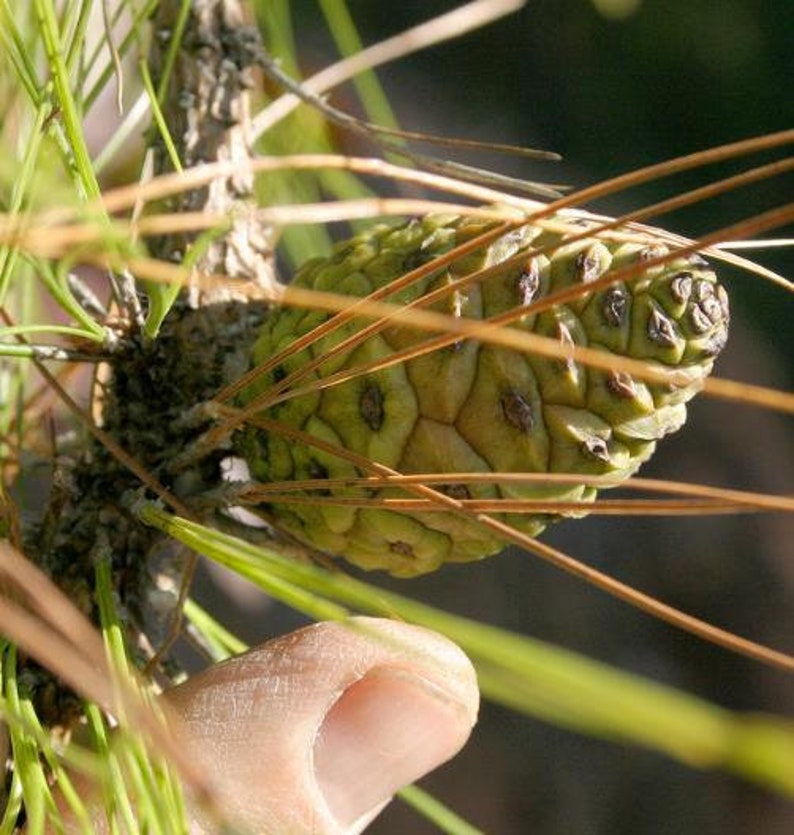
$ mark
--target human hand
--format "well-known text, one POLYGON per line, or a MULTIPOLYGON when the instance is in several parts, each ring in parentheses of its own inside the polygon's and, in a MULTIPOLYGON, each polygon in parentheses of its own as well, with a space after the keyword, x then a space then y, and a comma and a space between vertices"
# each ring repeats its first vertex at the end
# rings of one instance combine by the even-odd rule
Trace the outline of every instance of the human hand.
MULTIPOLYGON (((352 835, 363 831, 400 788, 414 781, 455 755, 466 741, 476 718, 479 700, 474 670, 465 655, 447 639, 421 628, 389 620, 354 618, 349 621, 321 623, 276 639, 232 660, 212 667, 169 692, 166 698, 184 726, 192 754, 205 766, 233 823, 246 832, 327 835, 352 835)), ((212 832, 212 826, 197 813, 196 832, 212 832)))

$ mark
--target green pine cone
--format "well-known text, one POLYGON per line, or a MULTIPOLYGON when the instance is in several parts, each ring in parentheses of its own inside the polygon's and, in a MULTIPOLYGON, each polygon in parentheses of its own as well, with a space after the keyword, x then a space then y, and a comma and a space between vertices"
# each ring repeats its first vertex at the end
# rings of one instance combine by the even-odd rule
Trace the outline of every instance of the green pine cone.
MULTIPOLYGON (((727 338, 728 296, 700 257, 677 258, 629 280, 515 322, 512 326, 556 339, 691 372, 691 384, 681 388, 642 382, 623 373, 595 370, 571 361, 538 357, 469 340, 314 393, 286 400, 261 415, 404 473, 506 472, 598 474, 627 478, 652 454, 657 440, 685 423, 687 401, 697 392, 727 338)), ((434 570, 444 563, 476 560, 501 550, 505 542, 476 522, 448 512, 415 512, 333 505, 329 497, 406 497, 400 489, 367 490, 350 488, 311 491, 317 501, 298 504, 276 501, 261 508, 265 516, 299 539, 366 569, 384 569, 397 576, 413 576, 434 570)), ((482 268, 494 266, 527 251, 527 261, 443 296, 431 309, 474 319, 488 318, 572 285, 589 282, 609 271, 666 253, 664 246, 591 239, 560 245, 548 255, 534 255, 538 249, 561 243, 562 235, 526 225, 390 298, 390 302, 405 303, 482 268)), ((485 231, 490 225, 480 220, 434 215, 396 227, 381 226, 338 245, 330 258, 310 261, 295 276, 295 285, 361 297, 485 231)), ((271 482, 370 475, 329 452, 252 426, 240 432, 236 443, 256 479, 271 482)), ((429 337, 405 325, 392 325, 350 351, 333 357, 299 384, 377 360, 429 337)), ((597 492, 590 486, 454 484, 438 487, 456 498, 592 500, 597 492)), ((330 314, 285 307, 272 313, 255 344, 253 364, 263 362, 326 319, 330 314)), ((370 322, 357 318, 282 362, 242 393, 241 406, 370 322)), ((499 518, 533 537, 559 515, 497 514, 499 518)))

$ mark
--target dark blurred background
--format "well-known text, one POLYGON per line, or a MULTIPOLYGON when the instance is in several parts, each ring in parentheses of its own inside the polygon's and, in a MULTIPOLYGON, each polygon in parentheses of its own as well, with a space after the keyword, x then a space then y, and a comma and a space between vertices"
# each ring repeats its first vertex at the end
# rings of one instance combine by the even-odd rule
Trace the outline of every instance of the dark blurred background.
MULTIPOLYGON (((489 155, 467 156, 466 161, 524 177, 583 186, 630 169, 720 144, 787 128, 794 124, 794 4, 789 0, 643 0, 625 20, 606 17, 588 0, 539 0, 492 26, 378 71, 404 127, 448 135, 549 148, 565 155, 562 164, 538 164, 489 155)), ((695 835, 780 835, 794 831, 794 805, 727 775, 694 771, 651 752, 583 738, 485 703, 476 735, 462 755, 423 783, 477 826, 494 835, 620 835, 624 833, 695 835)), ((792 712, 791 678, 713 647, 639 614, 524 554, 510 552, 480 564, 450 568, 410 583, 368 578, 454 611, 533 636, 671 684, 735 710, 792 712)), ((794 651, 790 605, 794 580, 792 523, 777 515, 691 519, 589 519, 560 525, 543 536, 547 541, 688 612, 759 641, 794 651)), ((759 409, 700 398, 691 408, 688 427, 665 443, 643 474, 781 493, 791 492, 794 458, 791 421, 759 409)), ((794 376, 791 307, 783 292, 746 273, 721 269, 733 301, 733 337, 718 366, 720 376, 787 388, 794 376)), ((791 200, 793 179, 781 179, 658 220, 668 228, 693 237, 791 200)), ((351 0, 350 7, 367 45, 454 7, 450 2, 351 0)), ((592 207, 617 214, 739 170, 728 163, 645 186, 592 207)), ((314 2, 292 2, 307 76, 332 60, 333 51, 314 2)), ((255 641, 300 624, 300 618, 273 605, 264 609, 237 598, 227 620, 255 641)), ((398 801, 369 830, 377 835, 436 831, 398 801)), ((791 249, 756 253, 757 259, 794 279, 794 258, 791 249)), ((340 92, 332 100, 345 106, 354 100, 340 92)), ((780 153, 753 156, 755 165, 780 153)))

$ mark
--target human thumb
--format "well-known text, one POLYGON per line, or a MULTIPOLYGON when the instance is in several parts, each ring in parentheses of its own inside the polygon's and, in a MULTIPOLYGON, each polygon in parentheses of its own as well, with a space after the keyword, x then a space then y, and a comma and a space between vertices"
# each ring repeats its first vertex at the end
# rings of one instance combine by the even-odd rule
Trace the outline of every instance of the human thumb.
MULTIPOLYGON (((252 833, 312 833, 316 835, 352 835, 362 831, 398 790, 452 757, 463 746, 477 717, 478 695, 474 670, 463 652, 443 637, 422 628, 387 620, 354 618, 347 621, 318 624, 277 639, 232 660, 208 669, 166 694, 169 702, 184 722, 191 753, 204 763, 235 826, 252 833)), ((212 832, 211 824, 197 814, 199 831, 212 832)))

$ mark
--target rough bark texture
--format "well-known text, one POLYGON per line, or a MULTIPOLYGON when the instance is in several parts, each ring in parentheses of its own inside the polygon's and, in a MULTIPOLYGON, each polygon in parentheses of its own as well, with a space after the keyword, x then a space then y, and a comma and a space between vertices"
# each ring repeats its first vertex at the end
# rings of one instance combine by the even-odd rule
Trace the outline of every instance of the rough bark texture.
MULTIPOLYGON (((229 215, 234 220, 227 232, 214 238, 196 262, 196 273, 222 274, 234 280, 208 290, 197 282, 185 291, 164 322, 157 338, 148 342, 134 326, 120 335, 99 397, 102 429, 158 482, 185 503, 221 482, 220 464, 228 452, 220 448, 176 472, 172 460, 208 427, 200 420, 186 420, 186 414, 248 368, 251 344, 265 316, 264 304, 249 301, 250 286, 260 287, 272 281, 270 232, 255 220, 251 176, 244 172, 215 181, 206 188, 181 194, 172 201, 172 212, 203 211, 229 215)), ((177 600, 184 555, 128 513, 124 501, 144 489, 139 479, 89 434, 55 474, 47 511, 26 530, 25 551, 55 579, 84 613, 95 620, 94 568, 98 559, 110 559, 117 596, 129 620, 131 636, 144 656, 163 639, 177 600)), ((239 4, 230 0, 196 0, 193 4, 162 108, 184 168, 215 161, 230 161, 241 171, 251 155, 247 134, 250 67, 256 44, 257 31, 245 25, 239 4)), ((30 662, 21 677, 32 693, 43 722, 69 726, 82 711, 78 700, 42 669, 30 662)), ((152 73, 157 86, 180 2, 162 2, 156 19, 151 59, 152 73)), ((152 243, 153 255, 180 264, 194 241, 188 235, 162 238, 152 243)), ((159 136, 153 138, 156 174, 168 171, 171 165, 159 136)))
MULTIPOLYGON (((237 0, 195 0, 168 85, 164 110, 184 168, 212 162, 229 162, 236 170, 233 176, 215 180, 206 188, 187 192, 174 199, 171 209, 178 212, 205 211, 233 217, 232 228, 211 243, 198 263, 197 273, 220 274, 239 280, 239 288, 227 284, 214 290, 191 288, 190 301, 193 306, 231 300, 243 301, 250 295, 249 286, 269 287, 275 279, 272 262, 273 231, 256 220, 252 176, 246 168, 251 156, 249 94, 259 41, 258 30, 245 24, 241 7, 237 0)), ((180 3, 176 0, 161 2, 155 25, 150 63, 154 78, 159 81, 173 34, 180 3)), ((156 247, 156 254, 166 259, 180 262, 191 242, 187 236, 163 238, 156 247)), ((158 133, 154 139, 156 172, 161 173, 170 169, 168 154, 158 133)))

